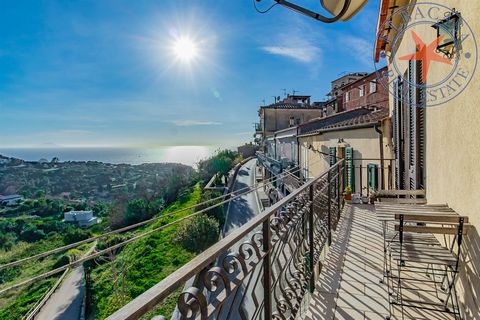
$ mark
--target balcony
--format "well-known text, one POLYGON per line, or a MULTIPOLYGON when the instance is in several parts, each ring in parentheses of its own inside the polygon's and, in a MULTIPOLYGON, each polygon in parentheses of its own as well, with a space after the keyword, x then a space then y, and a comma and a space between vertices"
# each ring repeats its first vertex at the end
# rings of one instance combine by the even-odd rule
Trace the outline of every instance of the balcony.
MULTIPOLYGON (((228 319, 233 314, 242 319, 293 318, 300 310, 309 290, 313 292, 316 278, 322 257, 329 245, 341 214, 343 177, 343 162, 338 162, 335 166, 317 178, 310 181, 211 247, 143 294, 109 317, 109 319, 137 319, 167 299, 175 299, 177 303, 176 313, 180 319, 228 319)), ((169 319, 171 314, 162 314, 169 319)))
MULTIPOLYGON (((343 194, 348 168, 341 159, 327 171, 302 185, 287 196, 211 247, 109 317, 110 320, 137 319, 147 313, 175 319, 384 319, 391 316, 391 319, 458 319, 460 316, 437 309, 402 308, 392 300, 390 283, 386 274, 385 228, 376 209, 379 205, 344 203, 343 194), (167 308, 173 302, 177 304, 175 308, 167 308)), ((438 303, 439 297, 445 294, 440 290, 432 291, 427 283, 433 279, 420 271, 420 281, 400 292, 410 299, 421 299, 426 305, 438 303)), ((411 205, 408 210, 431 210, 453 213, 448 207, 442 206, 411 205)), ((478 314, 478 308, 469 311, 478 314)), ((444 241, 450 242, 455 238, 451 237, 444 241)))
POLYGON ((253 124, 255 125, 255 132, 256 134, 260 134, 263 133, 263 128, 262 123, 257 123, 253 124))

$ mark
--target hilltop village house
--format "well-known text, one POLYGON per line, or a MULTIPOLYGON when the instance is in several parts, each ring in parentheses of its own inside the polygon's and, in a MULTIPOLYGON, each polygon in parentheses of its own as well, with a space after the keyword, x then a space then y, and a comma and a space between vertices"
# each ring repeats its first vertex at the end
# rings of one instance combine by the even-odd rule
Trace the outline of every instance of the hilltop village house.
POLYGON ((320 116, 321 104, 310 104, 310 96, 289 95, 283 100, 260 108, 258 113, 260 120, 256 127, 256 134, 260 135, 260 138, 263 140, 272 135, 277 131, 296 126, 312 119, 320 116))
POLYGON ((322 117, 327 116, 343 111, 343 103, 344 99, 343 94, 343 88, 349 84, 361 78, 365 77, 369 73, 365 72, 355 72, 353 73, 349 73, 340 77, 336 79, 331 82, 331 88, 330 92, 326 94, 329 98, 325 103, 323 108, 322 117))
POLYGON ((480 81, 479 71, 475 72, 477 45, 473 37, 480 34, 479 1, 438 0, 427 6, 409 0, 383 0, 380 7, 378 29, 379 36, 375 48, 377 62, 385 55, 390 74, 397 76, 392 83, 394 95, 390 95, 389 103, 393 126, 393 156, 396 160, 395 186, 399 189, 425 189, 428 204, 447 204, 459 214, 468 217, 471 224, 462 243, 463 260, 458 287, 463 319, 479 319, 480 283, 480 238, 478 232, 480 225, 480 202, 476 193, 480 188, 480 172, 478 168, 480 144, 479 133, 480 114, 478 108, 480 81), (408 27, 404 21, 424 25, 414 29, 417 38, 428 44, 442 35, 443 41, 437 44, 436 53, 450 60, 452 64, 433 61, 427 71, 421 60, 402 60, 398 58, 416 52, 419 48, 411 32, 400 32, 408 27), (407 7, 408 16, 403 18, 394 12, 407 7), (448 93, 455 95, 441 100, 448 93))
MULTIPOLYGON (((392 184, 393 163, 391 157, 391 128, 388 110, 388 94, 386 90, 379 82, 386 81, 386 67, 377 72, 367 73, 362 72, 352 73, 332 81, 332 91, 328 94, 334 98, 335 106, 330 108, 324 103, 313 103, 317 106, 309 109, 305 105, 303 110, 308 110, 307 118, 312 117, 307 121, 287 121, 287 119, 298 117, 299 111, 291 108, 282 109, 282 122, 276 122, 279 130, 272 132, 275 122, 270 119, 269 130, 265 132, 263 161, 265 172, 265 177, 273 176, 288 168, 299 168, 296 175, 304 180, 314 177, 327 170, 337 159, 347 157, 352 170, 348 177, 348 183, 355 193, 366 193, 392 184)), ((261 122, 269 119, 268 114, 264 110, 269 110, 270 106, 261 109, 261 122)))

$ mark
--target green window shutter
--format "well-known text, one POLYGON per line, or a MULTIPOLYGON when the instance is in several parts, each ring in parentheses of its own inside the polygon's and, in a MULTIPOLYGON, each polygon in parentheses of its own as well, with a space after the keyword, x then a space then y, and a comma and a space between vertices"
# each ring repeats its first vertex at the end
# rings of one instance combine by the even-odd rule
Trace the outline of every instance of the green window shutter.
POLYGON ((367 165, 367 173, 368 186, 370 189, 377 190, 378 188, 378 174, 377 176, 378 170, 378 165, 370 163, 370 164, 367 165))
POLYGON ((336 147, 329 147, 329 162, 330 166, 332 166, 337 162, 336 155, 336 147))
POLYGON ((352 192, 355 192, 355 173, 353 159, 353 148, 351 147, 346 147, 345 150, 345 179, 346 183, 351 187, 352 192))

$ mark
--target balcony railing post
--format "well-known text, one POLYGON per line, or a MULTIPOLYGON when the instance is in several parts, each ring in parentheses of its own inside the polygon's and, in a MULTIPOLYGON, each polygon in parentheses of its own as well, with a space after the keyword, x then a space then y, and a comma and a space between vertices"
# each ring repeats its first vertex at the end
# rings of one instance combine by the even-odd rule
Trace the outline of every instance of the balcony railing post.
POLYGON ((263 233, 263 249, 265 253, 263 264, 263 277, 264 299, 264 320, 270 320, 272 317, 272 310, 271 287, 271 276, 272 272, 271 261, 271 236, 270 223, 268 218, 263 223, 262 231, 263 233))
POLYGON ((309 202, 310 200, 309 216, 309 268, 311 273, 310 282, 309 280, 310 288, 310 292, 313 293, 315 286, 315 281, 314 258, 314 190, 313 185, 310 185, 309 190, 309 202))
POLYGON ((331 212, 331 169, 329 169, 327 175, 327 204, 328 224, 328 244, 330 247, 332 240, 332 231, 331 212))
POLYGON ((337 167, 337 178, 336 182, 337 186, 337 224, 340 218, 340 214, 341 198, 342 191, 341 186, 341 182, 340 184, 341 179, 341 175, 340 164, 338 164, 337 167))

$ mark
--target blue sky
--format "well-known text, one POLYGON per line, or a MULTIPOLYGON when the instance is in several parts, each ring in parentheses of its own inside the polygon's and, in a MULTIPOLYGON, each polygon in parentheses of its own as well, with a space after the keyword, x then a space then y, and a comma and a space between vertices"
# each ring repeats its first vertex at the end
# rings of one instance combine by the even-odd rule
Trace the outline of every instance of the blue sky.
MULTIPOLYGON (((374 69, 372 55, 377 19, 378 1, 371 0, 361 12, 349 21, 326 25, 302 16, 278 6, 266 14, 256 13, 250 0, 233 0, 89 1, 0 1, 0 147, 105 146, 146 146, 191 145, 233 146, 252 139, 253 123, 258 121, 257 111, 264 98, 270 104, 274 95, 283 95, 282 89, 295 90, 312 96, 315 101, 324 100, 332 79, 346 71, 370 71, 374 69), (197 58, 189 64, 178 63, 172 55, 173 41, 178 36, 189 36, 199 47, 197 58)), ((263 0, 259 7, 265 7, 269 1, 263 0)), ((298 0, 297 4, 310 2, 298 0)))

